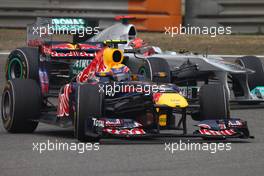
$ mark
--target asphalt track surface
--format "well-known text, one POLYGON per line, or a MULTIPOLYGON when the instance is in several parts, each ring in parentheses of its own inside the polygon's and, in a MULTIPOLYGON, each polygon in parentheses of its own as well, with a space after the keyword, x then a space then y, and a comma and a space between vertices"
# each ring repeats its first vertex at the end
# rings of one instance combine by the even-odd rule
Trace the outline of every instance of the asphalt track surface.
MULTIPOLYGON (((39 151, 33 150, 33 144, 50 141, 57 142, 76 143, 71 130, 67 130, 52 126, 40 124, 35 133, 31 134, 10 134, 5 131, 1 120, 0 125, 0 176, 20 176, 57 175, 69 176, 78 175, 105 175, 109 176, 128 175, 146 175, 155 176, 178 175, 183 176, 198 175, 208 175, 221 176, 225 175, 232 176, 236 175, 243 176, 253 175, 256 176, 264 175, 264 109, 259 109, 255 110, 240 110, 232 111, 233 116, 247 120, 252 134, 256 139, 244 140, 231 140, 225 142, 231 142, 231 151, 218 151, 213 154, 209 151, 175 151, 173 153, 165 149, 165 143, 175 143, 179 144, 181 140, 188 143, 200 143, 204 141, 190 138, 158 139, 139 140, 111 139, 106 139, 102 140, 98 151, 90 151, 80 154, 76 151, 44 151, 40 155, 39 151)), ((0 69, 1 73, 0 82, 0 89, 2 90, 4 84, 3 73, 3 67, 6 56, 0 55, 0 69)), ((194 122, 190 121, 190 127, 194 122)))

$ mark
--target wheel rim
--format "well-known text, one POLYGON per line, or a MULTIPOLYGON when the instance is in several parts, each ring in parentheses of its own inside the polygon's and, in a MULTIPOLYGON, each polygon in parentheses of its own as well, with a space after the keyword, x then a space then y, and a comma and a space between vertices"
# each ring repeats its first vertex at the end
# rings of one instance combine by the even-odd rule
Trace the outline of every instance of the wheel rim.
POLYGON ((9 92, 10 91, 5 91, 3 96, 2 107, 3 120, 6 121, 10 120, 12 112, 11 96, 9 92))
POLYGON ((8 77, 9 79, 22 78, 23 69, 21 61, 17 58, 13 58, 10 62, 8 66, 8 77))

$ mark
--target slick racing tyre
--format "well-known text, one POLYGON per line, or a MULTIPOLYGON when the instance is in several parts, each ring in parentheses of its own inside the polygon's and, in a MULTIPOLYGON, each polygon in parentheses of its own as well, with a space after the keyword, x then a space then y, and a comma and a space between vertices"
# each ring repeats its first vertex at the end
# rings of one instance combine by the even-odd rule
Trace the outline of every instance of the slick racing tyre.
POLYGON ((203 85, 200 89, 199 95, 200 111, 191 115, 194 120, 199 120, 199 121, 203 120, 216 119, 225 119, 230 118, 230 112, 228 96, 226 91, 225 90, 223 85, 219 84, 210 84, 206 85, 203 85))
POLYGON ((153 57, 145 59, 145 63, 144 66, 140 67, 138 71, 138 74, 143 75, 147 78, 151 79, 153 82, 164 83, 169 83, 171 82, 171 78, 170 67, 166 60, 162 58, 153 57), (163 72, 167 75, 164 77, 155 77, 154 75, 159 72, 163 72))
POLYGON ((6 65, 6 80, 17 79, 15 78, 32 79, 38 81, 39 77, 38 75, 39 65, 39 55, 38 48, 30 47, 25 47, 21 48, 18 48, 14 50, 9 54, 6 65))
POLYGON ((102 117, 103 101, 103 95, 99 90, 99 86, 97 85, 86 84, 82 85, 79 85, 77 93, 76 110, 74 121, 75 137, 80 141, 89 141, 94 142, 99 140, 99 136, 93 133, 93 131, 88 131, 92 129, 87 129, 87 125, 86 127, 88 120, 91 124, 92 122, 92 118, 98 118, 102 117), (88 132, 89 134, 86 133, 88 132))
POLYGON ((236 62, 237 63, 244 67, 255 71, 255 73, 253 74, 249 74, 248 77, 248 81, 249 89, 251 90, 258 86, 264 86, 264 70, 263 65, 260 59, 260 58, 253 56, 246 56, 237 59, 236 62))
POLYGON ((40 114, 41 96, 40 89, 36 81, 27 79, 16 79, 12 80, 9 80, 6 85, 4 89, 2 94, 1 111, 2 119, 4 127, 8 132, 15 133, 30 133, 34 131, 38 125, 38 121, 33 121, 33 119, 37 119, 40 114))

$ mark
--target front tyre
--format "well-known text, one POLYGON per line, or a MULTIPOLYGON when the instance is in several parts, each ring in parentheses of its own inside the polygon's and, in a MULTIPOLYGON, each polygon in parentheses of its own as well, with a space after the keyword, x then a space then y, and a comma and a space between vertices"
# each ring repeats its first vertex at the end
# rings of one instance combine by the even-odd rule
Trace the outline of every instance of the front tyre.
POLYGON ((15 79, 8 81, 6 85, 2 94, 1 111, 2 119, 4 127, 8 132, 15 133, 30 133, 34 131, 37 127, 38 123, 37 121, 33 121, 33 119, 37 119, 40 113, 41 100, 41 96, 40 89, 36 81, 32 80, 15 79))
POLYGON ((243 56, 245 57, 238 58, 235 62, 244 67, 255 71, 255 73, 251 74, 248 75, 248 81, 249 89, 252 90, 258 86, 264 86, 264 70, 263 63, 262 63, 260 58, 253 56, 243 56))
POLYGON ((94 142, 99 140, 99 136, 91 131, 93 129, 87 129, 88 121, 91 123, 92 122, 92 118, 98 118, 102 117, 103 101, 103 95, 99 90, 99 86, 97 85, 86 84, 82 85, 79 85, 78 88, 77 94, 76 109, 74 126, 76 138, 80 141, 87 141, 94 142))
POLYGON ((221 84, 207 84, 209 85, 204 85, 200 88, 199 97, 200 111, 193 114, 192 113, 192 118, 199 121, 204 120, 226 119, 230 118, 230 112, 229 101, 227 93, 223 85, 221 84))

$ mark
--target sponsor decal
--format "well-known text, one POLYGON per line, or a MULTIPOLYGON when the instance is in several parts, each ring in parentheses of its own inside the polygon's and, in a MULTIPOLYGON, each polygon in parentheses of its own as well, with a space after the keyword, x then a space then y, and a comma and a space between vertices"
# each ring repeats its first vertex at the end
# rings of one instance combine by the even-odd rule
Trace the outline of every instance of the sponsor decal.
POLYGON ((134 127, 142 127, 143 125, 137 122, 134 122, 134 127))
POLYGON ((48 75, 46 70, 39 69, 39 78, 41 86, 41 90, 42 94, 48 93, 49 89, 49 82, 48 75))
POLYGON ((200 88, 196 86, 191 86, 187 87, 179 87, 181 94, 186 97, 191 99, 193 98, 197 98, 198 94, 200 88))
POLYGON ((206 129, 211 129, 211 126, 207 124, 199 124, 198 127, 206 129))
POLYGON ((83 70, 85 68, 91 63, 91 60, 79 60, 75 62, 72 68, 72 74, 77 74, 83 70))
POLYGON ((66 117, 64 116, 68 117, 69 115, 69 95, 72 91, 71 86, 70 84, 66 84, 63 90, 63 93, 60 94, 58 100, 59 100, 58 103, 57 116, 60 117, 66 117))
POLYGON ((126 129, 112 129, 107 128, 103 129, 103 131, 109 134, 118 135, 142 135, 147 133, 142 129, 140 128, 126 129))
POLYGON ((161 97, 162 93, 155 93, 154 92, 153 97, 154 102, 158 102, 160 97, 161 97))
POLYGON ((180 101, 178 99, 172 98, 171 97, 170 102, 172 102, 178 104, 179 104, 180 101))
POLYGON ((104 120, 100 120, 95 118, 92 118, 93 122, 93 126, 98 127, 105 127, 105 121, 104 120))
POLYGON ((105 121, 105 126, 108 127, 115 127, 122 126, 123 125, 123 121, 120 119, 108 119, 106 120, 105 121))
POLYGON ((103 57, 103 50, 101 50, 97 52, 95 57, 89 65, 82 71, 78 74, 76 81, 79 82, 85 82, 89 79, 94 79, 95 77, 95 73, 97 72, 101 72, 105 70, 106 68, 105 64, 104 66, 103 57))
POLYGON ((55 28, 56 30, 60 30, 71 29, 69 30, 83 28, 85 27, 85 20, 80 18, 53 18, 52 21, 53 28, 55 28))
POLYGON ((59 53, 55 51, 52 51, 51 53, 51 57, 95 57, 95 54, 93 53, 88 53, 84 51, 78 52, 80 51, 70 51, 67 53, 59 53))
POLYGON ((242 123, 238 120, 234 121, 230 121, 229 120, 228 125, 232 127, 237 126, 242 126, 242 123))
POLYGON ((206 129, 200 129, 199 132, 200 134, 214 136, 230 136, 235 134, 236 132, 233 130, 232 129, 228 130, 222 130, 218 131, 206 129))
POLYGON ((224 124, 219 124, 219 127, 221 130, 226 129, 226 125, 224 124))

